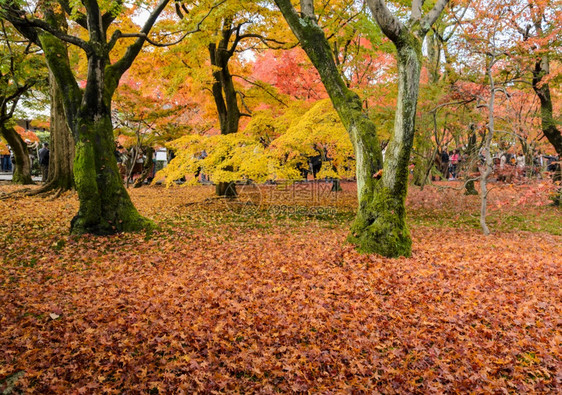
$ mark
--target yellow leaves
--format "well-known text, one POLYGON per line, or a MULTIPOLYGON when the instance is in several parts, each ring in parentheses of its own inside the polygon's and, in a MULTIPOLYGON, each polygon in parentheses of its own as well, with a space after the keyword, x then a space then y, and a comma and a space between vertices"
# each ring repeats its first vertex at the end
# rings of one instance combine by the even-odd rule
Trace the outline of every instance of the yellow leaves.
POLYGON ((217 135, 206 137, 195 135, 187 135, 171 142, 167 146, 176 152, 176 157, 167 167, 157 174, 155 181, 165 178, 166 186, 174 185, 174 181, 185 177, 191 183, 198 182, 191 176, 200 170, 215 182, 225 182, 251 179, 256 182, 263 182, 267 180, 293 180, 302 178, 301 169, 309 167, 309 157, 322 156, 323 165, 319 177, 337 178, 352 177, 355 173, 352 145, 347 134, 329 100, 323 100, 316 103, 307 111, 293 105, 283 116, 274 117, 270 111, 264 111, 257 114, 243 132, 226 135, 217 135))

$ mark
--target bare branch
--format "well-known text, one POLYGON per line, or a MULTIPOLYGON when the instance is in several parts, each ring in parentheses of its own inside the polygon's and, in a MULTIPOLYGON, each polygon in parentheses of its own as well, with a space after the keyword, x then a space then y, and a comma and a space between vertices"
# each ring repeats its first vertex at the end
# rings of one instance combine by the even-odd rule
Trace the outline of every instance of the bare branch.
POLYGON ((61 40, 70 43, 79 47, 88 53, 91 53, 91 47, 87 42, 75 36, 69 35, 53 27, 45 21, 34 18, 28 18, 24 10, 3 6, 5 12, 4 17, 9 21, 23 34, 32 41, 38 43, 37 32, 32 29, 38 28, 51 34, 61 40), (26 35, 23 32, 27 29, 26 35))
POLYGON ((187 36, 195 33, 201 31, 201 26, 204 21, 209 17, 213 10, 223 4, 227 0, 224 0, 209 9, 206 15, 199 21, 194 29, 184 32, 182 36, 174 42, 166 43, 157 42, 149 38, 146 33, 131 33, 123 34, 120 30, 115 31, 109 43, 110 49, 114 46, 117 40, 121 38, 143 38, 150 44, 157 47, 166 47, 175 45, 179 43, 184 40, 187 36))
POLYGON ((244 77, 239 75, 233 74, 232 77, 236 77, 241 79, 250 84, 259 88, 263 90, 270 96, 277 101, 286 107, 288 107, 288 105, 280 99, 278 98, 270 92, 265 87, 258 83, 250 80, 244 77))

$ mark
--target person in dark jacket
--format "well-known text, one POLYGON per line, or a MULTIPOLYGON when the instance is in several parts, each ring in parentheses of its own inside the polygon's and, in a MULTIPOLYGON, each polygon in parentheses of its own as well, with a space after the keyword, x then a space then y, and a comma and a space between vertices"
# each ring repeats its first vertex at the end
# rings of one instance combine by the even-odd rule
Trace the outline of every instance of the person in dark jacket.
POLYGON ((449 176, 449 156, 445 148, 443 150, 441 154, 441 171, 445 180, 448 180, 449 176))
POLYGON ((39 157, 39 163, 41 168, 42 176, 42 182, 46 182, 46 181, 48 177, 48 172, 50 156, 50 152, 48 148, 48 143, 44 143, 42 148, 38 151, 39 157))

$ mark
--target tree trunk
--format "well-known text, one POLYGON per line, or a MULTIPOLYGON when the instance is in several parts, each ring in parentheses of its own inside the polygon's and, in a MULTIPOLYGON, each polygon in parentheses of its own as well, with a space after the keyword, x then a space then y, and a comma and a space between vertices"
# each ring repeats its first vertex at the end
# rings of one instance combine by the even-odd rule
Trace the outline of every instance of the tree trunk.
POLYGON ((485 166, 484 171, 481 171, 480 183, 481 189, 481 202, 480 223, 482 230, 485 235, 489 235, 490 231, 486 222, 488 192, 487 185, 489 176, 493 173, 493 161, 490 149, 495 129, 495 119, 494 115, 495 103, 495 97, 496 89, 492 71, 494 65, 496 60, 494 55, 488 55, 490 58, 487 68, 487 74, 490 86, 490 96, 488 104, 488 113, 489 118, 488 125, 488 129, 484 144, 485 162, 485 166))
POLYGON ((132 203, 128 194, 122 182, 113 153, 115 149, 113 130, 109 113, 104 114, 88 111, 88 108, 83 108, 77 122, 78 135, 75 148, 76 152, 74 163, 74 179, 80 202, 79 212, 73 219, 71 223, 71 233, 78 234, 88 233, 97 234, 111 234, 123 231, 133 231, 145 228, 150 223, 140 215, 132 203))
POLYGON ((145 180, 152 174, 153 168, 155 164, 153 160, 154 149, 151 147, 146 148, 146 159, 143 163, 143 170, 140 176, 135 182, 133 186, 134 188, 138 188, 142 186, 145 180))
MULTIPOLYGON (((229 71, 228 63, 236 46, 234 45, 232 49, 228 48, 230 38, 232 34, 232 20, 227 18, 224 21, 221 40, 218 44, 210 44, 208 48, 213 69, 213 77, 212 92, 218 114, 221 132, 224 135, 238 132, 239 122, 241 115, 238 104, 237 96, 232 77, 229 71)), ((218 182, 215 189, 217 196, 233 197, 237 196, 236 185, 234 182, 218 182)))
POLYGON ((223 21, 223 26, 221 34, 221 39, 217 45, 213 43, 209 45, 210 58, 213 69, 213 76, 214 80, 212 88, 213 96, 216 104, 220 122, 221 134, 228 134, 238 132, 239 124, 241 113, 239 109, 236 90, 234 86, 232 75, 230 73, 228 63, 233 55, 239 41, 237 35, 232 45, 232 49, 228 47, 233 32, 232 25, 232 18, 225 18, 223 21))
POLYGON ((13 127, 7 127, 1 124, 0 129, 2 135, 10 146, 12 150, 14 157, 12 183, 27 185, 33 183, 31 175, 31 164, 26 143, 23 140, 13 127))
POLYGON ((394 137, 388 147, 381 180, 379 171, 382 167, 382 155, 374 123, 364 114, 359 96, 347 88, 335 64, 333 55, 323 32, 312 16, 299 16, 287 0, 275 0, 278 6, 318 72, 336 110, 353 143, 356 159, 357 182, 359 206, 348 240, 357 246, 358 251, 369 253, 378 253, 387 257, 407 256, 411 255, 411 239, 405 221, 405 199, 407 190, 408 168, 414 133, 414 121, 417 103, 421 58, 421 42, 409 33, 403 37, 403 42, 398 49, 399 67, 399 94, 394 133, 394 137))
POLYGON ((427 48, 428 67, 430 78, 430 83, 435 84, 439 82, 441 75, 440 76, 441 54, 441 43, 436 33, 432 31, 426 36, 427 48))
POLYGON ((237 196, 236 185, 234 182, 220 182, 216 184, 215 189, 217 196, 223 196, 229 198, 233 198, 237 196))
POLYGON ((381 183, 378 183, 371 193, 364 196, 360 203, 361 209, 352 226, 352 234, 349 238, 359 245, 361 250, 378 252, 385 256, 394 257, 411 255, 411 239, 405 219, 405 202, 408 181, 410 154, 413 143, 415 128, 415 118, 417 103, 421 65, 421 42, 410 33, 404 32, 398 49, 398 95, 393 137, 387 149, 381 183))
POLYGON ((88 31, 87 41, 60 31, 63 23, 54 13, 61 8, 42 7, 43 21, 51 27, 40 27, 30 24, 25 11, 16 6, 18 13, 8 13, 8 19, 25 37, 41 46, 49 69, 53 74, 60 90, 66 119, 75 143, 75 154, 73 166, 74 180, 80 203, 79 211, 71 222, 71 232, 75 234, 89 233, 106 234, 150 228, 154 225, 138 213, 130 199, 120 177, 115 156, 115 145, 111 120, 111 100, 122 76, 130 67, 142 49, 148 34, 170 0, 161 0, 146 19, 138 37, 126 49, 120 58, 111 65, 110 53, 122 33, 118 30, 107 41, 107 30, 114 20, 112 13, 103 13, 97 1, 82 1, 85 12, 82 16, 82 24, 88 31), (84 50, 88 60, 88 69, 85 90, 80 88, 70 63, 66 44, 60 40, 65 40, 84 50), (52 29, 59 31, 54 35, 48 33, 52 29))
POLYGON ((68 190, 72 189, 74 185, 73 174, 74 148, 74 141, 67 124, 62 101, 61 93, 57 85, 53 75, 49 73, 50 92, 51 100, 51 139, 50 150, 49 173, 47 183, 43 189, 45 190, 49 189, 68 190))
POLYGON ((76 85, 68 79, 68 69, 58 62, 68 62, 66 50, 60 47, 60 41, 49 35, 43 34, 40 41, 46 49, 48 65, 56 79, 58 85, 67 95, 63 101, 66 118, 75 142, 75 153, 73 165, 74 184, 78 194, 80 205, 78 213, 71 221, 71 233, 76 234, 90 233, 99 235, 112 234, 124 231, 134 231, 153 226, 151 222, 140 215, 132 203, 120 176, 115 155, 115 145, 111 120, 111 95, 118 82, 111 80, 114 75, 106 75, 105 70, 106 59, 92 53, 88 60, 88 82, 82 96, 78 102, 71 96, 76 85))
MULTIPOLYGON (((474 184, 474 179, 471 178, 471 173, 478 171, 478 151, 476 134, 474 128, 469 138, 467 150, 468 154, 467 174, 465 177, 465 195, 478 195, 477 191, 474 184)), ((471 125, 472 129, 473 128, 475 126, 471 125)))
MULTIPOLYGON (((549 59, 548 55, 544 55, 540 60, 536 62, 532 82, 534 90, 540 101, 541 113, 541 126, 543 133, 551 144, 555 149, 560 158, 562 158, 562 132, 557 128, 555 120, 553 116, 553 107, 549 84, 542 82, 542 78, 549 73, 549 59)), ((560 205, 562 201, 562 187, 560 187, 555 195, 552 199, 555 205, 560 205)), ((558 166, 559 171, 554 175, 554 182, 562 180, 562 166, 558 166)))

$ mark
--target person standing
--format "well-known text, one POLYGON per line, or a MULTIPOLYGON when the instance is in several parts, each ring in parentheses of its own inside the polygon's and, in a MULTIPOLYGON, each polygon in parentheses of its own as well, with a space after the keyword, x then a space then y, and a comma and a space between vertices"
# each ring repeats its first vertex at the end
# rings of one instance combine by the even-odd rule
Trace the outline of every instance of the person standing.
POLYGON ((455 180, 457 179, 457 170, 458 164, 460 159, 459 150, 455 149, 450 156, 451 172, 450 170, 451 175, 450 179, 455 180))
POLYGON ((46 182, 48 177, 48 173, 50 154, 48 147, 48 143, 44 143, 42 148, 39 151, 39 163, 41 168, 42 178, 42 182, 46 182))
POLYGON ((525 165, 526 167, 525 157, 522 152, 518 152, 517 156, 516 157, 516 162, 517 174, 520 178, 525 176, 525 165))
POLYGON ((441 153, 441 171, 445 180, 448 180, 449 176, 449 155, 446 150, 445 148, 441 153))

